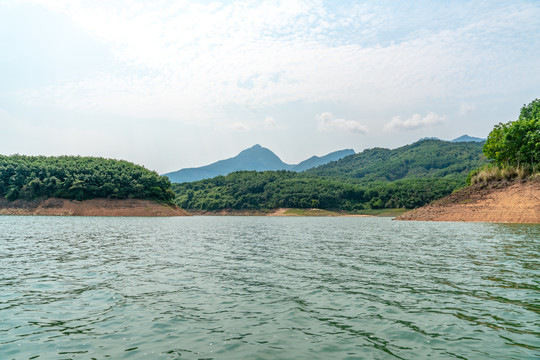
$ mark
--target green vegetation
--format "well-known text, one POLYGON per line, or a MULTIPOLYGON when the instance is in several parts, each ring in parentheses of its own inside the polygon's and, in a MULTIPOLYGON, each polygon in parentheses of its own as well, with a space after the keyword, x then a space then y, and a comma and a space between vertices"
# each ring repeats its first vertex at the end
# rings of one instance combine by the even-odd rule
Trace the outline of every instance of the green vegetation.
POLYGON ((540 179, 540 99, 536 99, 529 104, 522 107, 519 117, 516 121, 511 121, 507 123, 498 123, 490 133, 486 142, 483 147, 483 151, 486 157, 492 162, 470 173, 467 182, 470 184, 493 181, 533 178, 540 179))
POLYGON ((190 183, 173 184, 173 189, 176 194, 175 203, 182 208, 198 210, 243 209, 259 210, 281 208, 279 207, 305 209, 312 208, 327 209, 337 209, 360 213, 377 209, 402 208, 415 208, 447 195, 465 185, 468 172, 487 162, 482 154, 482 144, 473 142, 453 143, 436 140, 425 140, 393 150, 379 148, 367 150, 359 154, 351 155, 337 161, 300 173, 285 171, 267 171, 263 172, 243 171, 190 183))
POLYGON ((339 216, 343 215, 343 213, 326 210, 318 209, 301 209, 296 208, 292 209, 287 209, 283 214, 283 215, 290 216, 316 216, 320 217, 321 216, 325 217, 330 216, 339 216))
MULTIPOLYGON (((350 215, 350 212, 343 212, 342 210, 334 211, 327 210, 321 209, 304 209, 294 208, 292 209, 287 209, 283 215, 289 216, 293 215, 300 216, 337 216, 350 215)), ((382 217, 395 217, 400 215, 410 210, 402 208, 403 209, 367 209, 354 212, 354 215, 362 215, 382 217)))
POLYGON ((455 143, 438 140, 423 140, 393 150, 381 148, 368 149, 361 153, 346 157, 339 161, 330 163, 313 169, 307 170, 306 173, 338 179, 348 182, 367 183, 374 181, 392 181, 410 178, 442 178, 449 175, 466 177, 468 172, 486 163, 482 150, 483 143, 475 142, 463 142, 455 143))
POLYGON ((414 179, 401 180, 393 182, 374 182, 369 185, 362 185, 342 182, 330 179, 284 171, 268 171, 264 172, 244 171, 191 183, 173 184, 173 189, 177 196, 175 201, 177 205, 186 209, 213 210, 229 208, 234 209, 273 209, 282 207, 291 208, 307 208, 338 209, 360 212, 365 209, 398 208, 415 208, 446 195, 465 184, 465 178, 458 177, 414 179))
POLYGON ((171 202, 174 197, 169 180, 143 167, 124 161, 100 158, 71 156, 50 157, 40 156, 24 156, 20 155, 0 156, 0 195, 10 200, 23 199, 31 199, 41 197, 55 197, 79 200, 85 200, 95 198, 114 198, 123 199, 128 198, 151 199, 167 202, 171 202))
POLYGON ((514 166, 506 166, 502 167, 492 164, 488 164, 480 168, 471 172, 468 177, 467 182, 468 185, 473 185, 478 183, 495 182, 505 180, 521 180, 532 179, 530 180, 540 181, 540 166, 537 165, 533 167, 527 165, 518 167, 514 166))
POLYGON ((488 159, 493 160, 497 166, 502 167, 517 166, 515 167, 526 166, 535 167, 540 161, 540 99, 537 99, 522 108, 518 120, 505 123, 500 123, 496 125, 489 135, 484 147, 484 153, 488 159))

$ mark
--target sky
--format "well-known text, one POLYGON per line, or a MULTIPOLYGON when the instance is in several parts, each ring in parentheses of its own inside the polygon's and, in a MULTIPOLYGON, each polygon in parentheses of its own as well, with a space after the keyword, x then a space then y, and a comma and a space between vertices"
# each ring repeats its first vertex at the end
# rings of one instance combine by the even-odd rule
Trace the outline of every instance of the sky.
POLYGON ((0 154, 95 156, 127 160, 161 173, 208 164, 232 156, 257 143, 270 149, 284 161, 291 164, 349 147, 357 152, 374 147, 397 148, 426 136, 449 140, 465 134, 486 138, 495 124, 516 120, 521 107, 540 97, 540 0, 436 1, 360 1, 272 0, 227 1, 179 0, 175 1, 99 0, 0 0, 0 154))

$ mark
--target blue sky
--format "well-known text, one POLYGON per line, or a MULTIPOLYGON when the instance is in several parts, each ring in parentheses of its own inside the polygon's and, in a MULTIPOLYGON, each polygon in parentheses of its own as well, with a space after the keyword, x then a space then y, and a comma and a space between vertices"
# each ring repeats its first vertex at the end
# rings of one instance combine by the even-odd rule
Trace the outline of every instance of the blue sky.
POLYGON ((0 0, 0 125, 3 132, 0 154, 84 155, 126 159, 162 173, 188 167, 204 165, 231 156, 257 143, 271 149, 287 163, 296 163, 311 156, 351 147, 357 152, 373 146, 395 148, 428 136, 450 139, 466 134, 485 138, 495 124, 516 119, 521 106, 540 96, 540 1, 322 1, 300 0, 274 1, 149 1, 0 0))

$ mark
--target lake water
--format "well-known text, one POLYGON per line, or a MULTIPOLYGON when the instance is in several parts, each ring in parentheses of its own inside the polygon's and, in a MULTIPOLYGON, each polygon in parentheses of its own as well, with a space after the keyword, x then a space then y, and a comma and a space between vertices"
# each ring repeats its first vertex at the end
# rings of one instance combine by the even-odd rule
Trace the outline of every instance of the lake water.
POLYGON ((540 225, 529 225, 399 222, 383 218, 295 218, 239 217, 123 218, 0 216, 0 359, 376 359, 536 359, 540 354, 540 225))

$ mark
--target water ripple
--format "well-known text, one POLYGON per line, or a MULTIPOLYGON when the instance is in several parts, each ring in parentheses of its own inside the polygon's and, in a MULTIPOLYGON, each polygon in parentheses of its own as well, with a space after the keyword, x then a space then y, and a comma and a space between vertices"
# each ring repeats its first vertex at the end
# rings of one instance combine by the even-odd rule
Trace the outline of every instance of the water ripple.
POLYGON ((539 259, 540 226, 483 224, 407 223, 375 218, 314 218, 204 217, 152 219, 126 218, 0 217, 0 359, 87 359, 91 358, 186 359, 402 359, 436 358, 473 359, 535 359, 540 353, 539 259))

